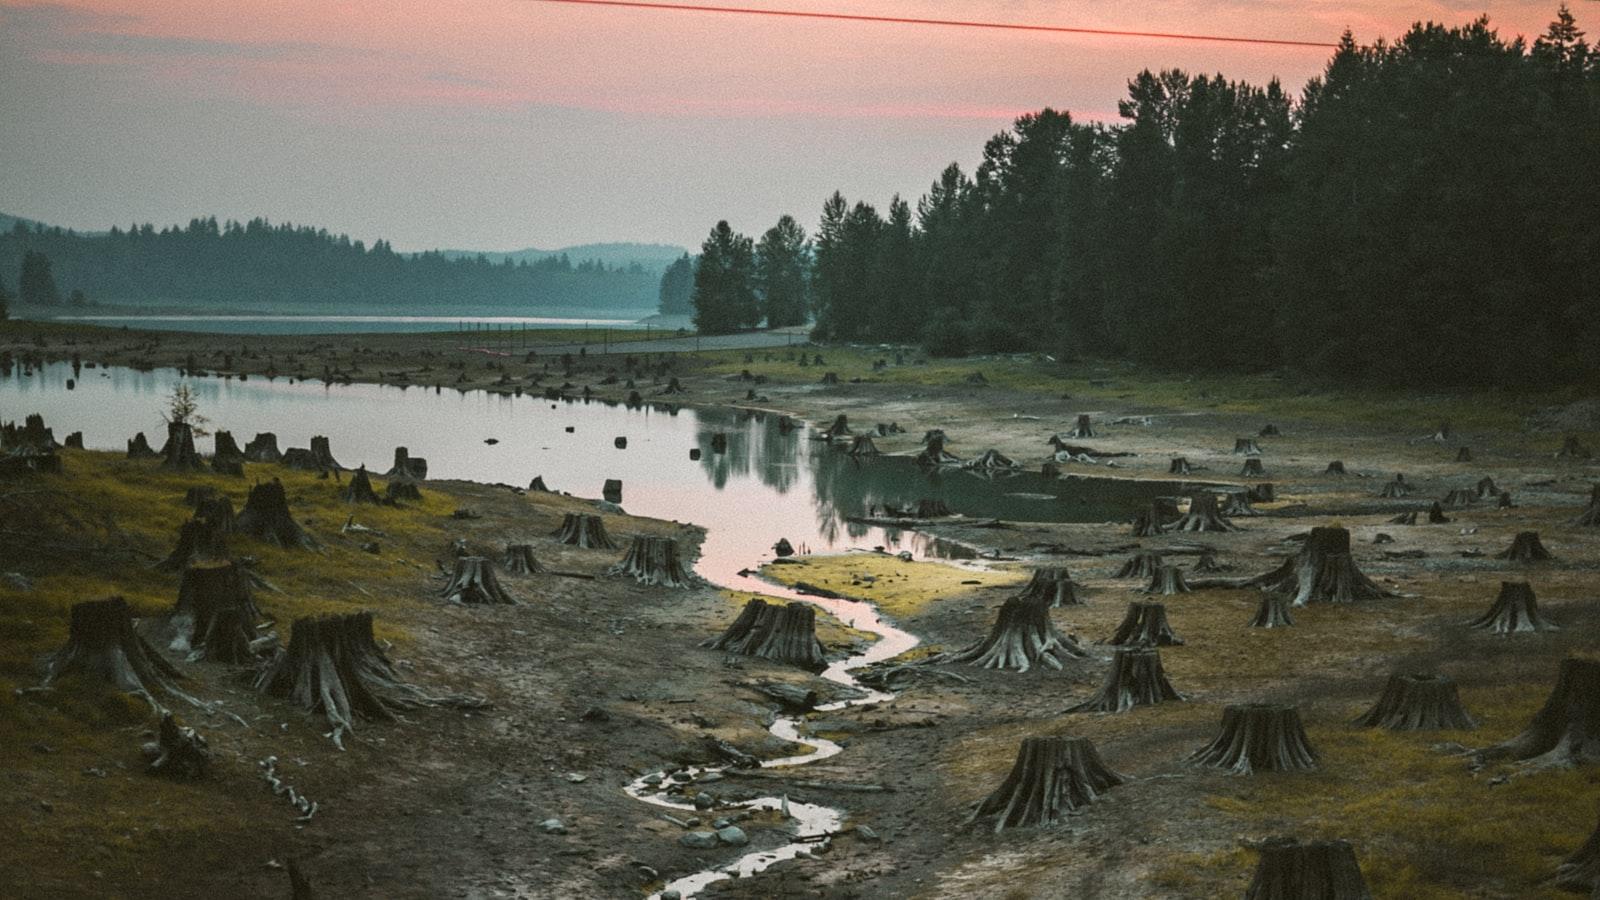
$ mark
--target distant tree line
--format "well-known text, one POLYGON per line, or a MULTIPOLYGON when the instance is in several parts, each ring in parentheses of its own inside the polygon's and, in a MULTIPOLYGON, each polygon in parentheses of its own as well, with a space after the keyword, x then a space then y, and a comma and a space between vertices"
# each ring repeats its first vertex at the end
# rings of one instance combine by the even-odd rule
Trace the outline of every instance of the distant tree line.
POLYGON ((1077 122, 1052 109, 1024 116, 988 142, 973 175, 950 165, 914 207, 896 196, 883 214, 871 204, 828 197, 814 243, 795 229, 756 246, 720 223, 705 244, 693 291, 697 318, 716 331, 745 327, 778 309, 791 322, 798 289, 822 339, 879 342, 917 338, 940 354, 1023 350, 1121 357, 1170 368, 1248 370, 1285 366, 1343 380, 1485 385, 1547 383, 1600 375, 1600 60, 1564 5, 1546 34, 1531 43, 1501 39, 1484 18, 1460 27, 1418 24, 1396 42, 1358 46, 1347 32, 1325 70, 1294 100, 1275 80, 1263 87, 1175 70, 1141 73, 1130 82, 1119 125, 1077 122))
POLYGON ((263 306, 382 307, 572 307, 638 309, 653 306, 657 277, 640 266, 612 267, 589 259, 575 263, 564 254, 539 260, 493 263, 483 257, 451 259, 438 252, 398 253, 383 239, 371 245, 315 228, 257 220, 219 224, 215 218, 196 218, 185 227, 154 228, 150 223, 93 235, 20 223, 0 236, 0 272, 19 273, 17 306, 48 306, 62 302, 56 284, 71 286, 71 299, 162 305, 233 307, 263 306))

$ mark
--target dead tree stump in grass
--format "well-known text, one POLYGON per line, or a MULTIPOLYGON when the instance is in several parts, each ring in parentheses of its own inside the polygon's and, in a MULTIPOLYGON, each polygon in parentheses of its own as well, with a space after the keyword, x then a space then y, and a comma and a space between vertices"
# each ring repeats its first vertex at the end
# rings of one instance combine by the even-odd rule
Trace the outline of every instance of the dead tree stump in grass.
POLYGON ((1064 661, 1088 655, 1071 638, 1062 634, 1053 626, 1046 605, 1014 596, 1002 604, 989 634, 981 641, 966 648, 940 655, 933 660, 942 663, 962 663, 987 669, 1013 669, 1019 672, 1026 672, 1035 665, 1041 663, 1053 669, 1061 669, 1064 661))
POLYGON ((1180 701, 1184 699, 1170 684, 1162 666, 1159 650, 1152 646, 1116 647, 1110 668, 1100 688, 1094 696, 1065 710, 1066 713, 1087 712, 1123 713, 1139 705, 1151 705, 1166 702, 1180 701))
POLYGON ((1478 481, 1475 488, 1478 499, 1489 499, 1497 497, 1501 492, 1491 477, 1486 476, 1478 481))
POLYGON ((1131 523, 1131 534, 1136 537, 1149 537, 1164 534, 1167 530, 1161 508, 1153 503, 1148 509, 1138 514, 1131 523))
POLYGON ((1163 559, 1159 554, 1153 551, 1140 551, 1131 556, 1117 571, 1113 577, 1118 578, 1149 578, 1155 575, 1158 569, 1163 566, 1163 559))
POLYGON ((193 430, 189 424, 184 422, 170 422, 168 426, 168 439, 161 451, 162 461, 160 468, 177 471, 198 471, 203 469, 204 465, 195 448, 193 430))
POLYGON ((449 582, 439 595, 447 602, 460 605, 486 604, 513 605, 517 603, 499 584, 491 561, 484 557, 476 556, 462 556, 455 559, 453 574, 449 582))
POLYGON ((1226 518, 1237 517, 1257 517, 1262 514, 1253 508, 1248 490, 1229 490, 1226 495, 1226 504, 1221 510, 1221 515, 1226 518))
POLYGON ((1557 866, 1554 882, 1557 888, 1570 891, 1591 894, 1600 893, 1600 827, 1597 827, 1580 847, 1557 866))
POLYGON ((1500 592, 1489 610, 1483 615, 1469 623, 1470 628, 1502 635, 1558 630, 1559 628, 1542 617, 1538 609, 1535 594, 1528 582, 1502 581, 1500 592))
POLYGON ((418 457, 411 457, 407 447, 397 446, 394 451, 394 457, 392 467, 386 474, 389 478, 407 478, 419 481, 426 480, 428 469, 427 459, 418 457))
POLYGON ((331 729, 330 739, 342 750, 344 731, 353 729, 355 720, 393 721, 401 711, 442 704, 468 708, 483 707, 483 701, 465 697, 432 697, 404 681, 374 639, 370 611, 349 614, 299 618, 293 622, 289 644, 259 673, 254 686, 258 692, 283 699, 308 712, 322 715, 331 729))
POLYGON ((1278 436, 1282 433, 1275 424, 1269 423, 1258 431, 1258 436, 1266 437, 1269 436, 1278 436))
POLYGON ((1466 711, 1460 699, 1456 683, 1448 676, 1401 673, 1390 674, 1375 705, 1351 723, 1363 727, 1376 727, 1394 731, 1438 730, 1471 730, 1478 724, 1466 711))
POLYGON ((1497 554, 1497 558, 1518 562, 1531 562, 1552 560, 1553 556, 1543 546, 1538 533, 1533 531, 1524 531, 1518 533, 1508 549, 1497 554))
POLYGON ((244 455, 247 461, 263 463, 276 463, 282 461, 283 455, 279 448, 276 434, 269 432, 256 434, 244 447, 244 455))
POLYGON ((1089 414, 1078 414, 1076 420, 1074 427, 1066 433, 1067 437, 1075 439, 1086 439, 1095 437, 1089 414))
POLYGON ((1418 517, 1417 511, 1410 511, 1401 513, 1386 521, 1387 524, 1404 525, 1416 525, 1418 517))
POLYGON ((1171 459, 1169 466, 1169 474, 1180 475, 1186 475, 1191 473, 1195 470, 1185 457, 1176 457, 1171 459))
POLYGON ((847 454, 854 457, 867 457, 880 455, 880 450, 876 447, 871 435, 861 434, 853 437, 847 454))
POLYGON ((1343 460, 1335 460, 1330 462, 1325 470, 1324 475, 1344 476, 1348 474, 1343 460))
POLYGON ((1247 487, 1246 496, 1250 502, 1270 503, 1275 501, 1275 485, 1271 483, 1261 483, 1247 487))
POLYGON ((1440 501, 1442 507, 1455 508, 1462 508, 1471 506, 1478 500, 1477 492, 1471 489, 1458 488, 1450 490, 1440 501))
POLYGON ((171 554, 153 567, 158 571, 171 572, 183 571, 194 562, 225 560, 229 558, 227 538, 234 525, 234 519, 231 514, 231 506, 225 498, 217 498, 227 506, 228 517, 221 516, 222 506, 214 506, 209 514, 197 510, 195 516, 181 526, 177 543, 171 554))
POLYGON ((61 676, 80 673, 111 684, 120 690, 142 696, 155 705, 154 690, 192 700, 175 686, 184 676, 141 637, 134 627, 134 621, 125 600, 118 595, 106 599, 76 603, 71 607, 68 638, 65 645, 44 658, 42 687, 47 687, 61 676))
POLYGON ((126 455, 128 459, 155 459, 161 455, 151 447, 144 433, 140 432, 127 441, 127 451, 126 455))
POLYGON ((1262 628, 1288 627, 1294 624, 1290 609, 1290 598, 1285 594, 1263 593, 1256 612, 1248 626, 1262 628))
POLYGON ((1182 571, 1177 565, 1159 565, 1152 574, 1149 582, 1143 590, 1144 593, 1155 595, 1173 595, 1192 592, 1182 571))
POLYGON ((506 545, 502 565, 508 573, 515 575, 527 575, 544 573, 545 569, 536 558, 531 544, 520 543, 506 545))
POLYGON ((1263 453, 1255 440, 1251 438, 1237 438, 1232 452, 1236 455, 1246 455, 1259 456, 1263 453))
POLYGON ((291 516, 284 487, 276 477, 271 482, 259 483, 252 487, 245 505, 236 518, 234 531, 286 549, 315 549, 319 545, 291 516))
POLYGON ((596 515, 577 513, 568 513, 564 515, 562 525, 553 534, 560 543, 591 549, 614 549, 617 547, 608 536, 602 518, 596 515))
POLYGON ((638 583, 676 588, 687 587, 693 583, 693 579, 681 562, 677 540, 671 538, 639 535, 634 538, 623 560, 608 570, 608 575, 633 577, 638 583))
POLYGON ((1564 459, 1576 459, 1587 460, 1593 456, 1592 451, 1575 436, 1569 435, 1565 437, 1562 448, 1557 452, 1556 457, 1564 459))
POLYGON ((219 461, 241 463, 245 461, 244 453, 239 447, 229 431, 219 430, 213 435, 214 441, 213 464, 214 468, 219 461))
POLYGON ((1187 513, 1170 526, 1169 530, 1180 532, 1228 532, 1240 530, 1226 519, 1219 512, 1216 493, 1209 491, 1203 491, 1190 496, 1190 507, 1187 513))
POLYGON ((310 450, 317 468, 321 470, 336 472, 344 469, 331 454, 330 443, 328 438, 324 436, 312 436, 310 450))
POLYGON ((1584 527, 1593 527, 1600 526, 1600 484, 1595 484, 1592 488, 1589 503, 1585 510, 1572 521, 1573 525, 1584 527))
POLYGON ((1305 771, 1315 769, 1317 756, 1306 737, 1297 706, 1269 703, 1248 703, 1225 706, 1220 733, 1213 741, 1190 756, 1186 761, 1193 765, 1244 775, 1260 772, 1305 771))
POLYGON ((1123 646, 1141 644, 1156 646, 1180 645, 1184 643, 1172 630, 1168 622, 1165 604, 1153 601, 1134 601, 1129 604, 1124 618, 1115 633, 1106 643, 1123 646))
POLYGON ((1469 462, 1473 461, 1473 457, 1469 447, 1464 446, 1460 447, 1456 456, 1455 461, 1461 463, 1469 462))
POLYGON ((1046 567, 1034 571, 1029 581, 1019 593, 1013 597, 1041 605, 1047 608, 1057 608, 1067 606, 1082 605, 1083 601, 1077 596, 1075 583, 1071 580, 1070 571, 1063 567, 1046 567))
POLYGON ((169 710, 161 714, 157 740, 145 746, 146 755, 152 757, 146 772, 182 780, 194 780, 204 776, 211 760, 207 743, 195 728, 180 725, 169 710))
POLYGON ((1384 485, 1379 494, 1382 499, 1399 499, 1408 496, 1410 492, 1410 486, 1405 481, 1403 475, 1397 474, 1394 480, 1384 485))
POLYGON ((1201 553, 1192 567, 1192 571, 1199 573, 1214 573, 1229 570, 1233 566, 1225 566, 1219 562, 1214 551, 1206 550, 1201 553))
POLYGON ((741 655, 758 657, 815 671, 825 669, 824 648, 815 636, 815 609, 808 604, 795 602, 780 606, 767 604, 759 598, 752 598, 723 635, 703 645, 741 655))
POLYGON ((373 488, 368 474, 363 463, 356 471, 343 493, 343 500, 348 503, 360 503, 381 504, 382 500, 373 488))
POLYGON ((946 439, 942 432, 927 437, 926 445, 916 458, 918 463, 925 466, 940 466, 957 464, 961 462, 960 458, 946 451, 945 447, 946 439))
POLYGON ((1274 838, 1264 842, 1259 848, 1260 856, 1253 878, 1245 893, 1245 900, 1372 900, 1351 844, 1341 840, 1301 842, 1293 838, 1274 838))
POLYGON ((1383 598, 1393 596, 1368 578, 1356 567, 1351 551, 1349 530, 1341 527, 1314 527, 1299 554, 1288 558, 1276 569, 1245 582, 1245 586, 1258 586, 1267 591, 1291 595, 1295 607, 1316 603, 1345 603, 1383 598))
POLYGON ((1259 457, 1250 457, 1245 460, 1240 473, 1241 477, 1265 478, 1267 474, 1264 469, 1262 461, 1259 457))
POLYGON ((542 476, 535 476, 530 482, 527 490, 531 492, 550 492, 543 479, 542 476))
POLYGON ((387 484, 384 495, 385 502, 392 505, 402 502, 421 502, 423 498, 416 481, 406 477, 391 477, 387 484))
POLYGON ((1570 765, 1600 761, 1600 660, 1568 658, 1561 662, 1556 683, 1545 703, 1522 733, 1502 743, 1476 751, 1475 755, 1483 760, 1506 759, 1528 762, 1535 765, 1570 765))
POLYGON ((243 664, 255 661, 255 653, 252 646, 257 637, 256 623, 262 616, 251 596, 248 576, 240 566, 231 561, 220 564, 192 565, 185 569, 180 582, 175 607, 168 619, 168 627, 172 633, 171 650, 186 654, 190 662, 206 659, 227 664, 243 664))
POLYGON ((1025 738, 1020 746, 1012 769, 1002 784, 975 808, 967 823, 972 824, 984 819, 993 819, 993 831, 999 833, 1009 828, 1048 827, 1062 822, 1065 817, 1089 806, 1108 790, 1126 782, 1126 778, 1107 767, 1088 738, 1050 736, 1025 738))

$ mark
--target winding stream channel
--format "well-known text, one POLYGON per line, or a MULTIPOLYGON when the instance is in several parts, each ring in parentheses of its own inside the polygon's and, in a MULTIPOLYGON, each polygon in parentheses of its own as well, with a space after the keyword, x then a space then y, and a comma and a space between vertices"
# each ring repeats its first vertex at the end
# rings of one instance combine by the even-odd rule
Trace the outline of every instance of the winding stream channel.
MULTIPOLYGON (((879 635, 869 649, 829 665, 820 677, 862 691, 861 696, 818 707, 823 712, 884 701, 894 696, 860 687, 851 671, 900 655, 918 644, 918 638, 884 620, 870 603, 802 595, 747 574, 772 558, 771 547, 780 537, 811 553, 878 549, 936 558, 971 556, 970 551, 926 535, 853 523, 873 506, 900 506, 935 497, 968 516, 1033 521, 1090 522, 1124 518, 1171 485, 1111 479, 1047 479, 1028 471, 997 478, 956 470, 925 472, 905 458, 854 459, 799 431, 782 434, 774 416, 752 411, 649 405, 639 409, 598 402, 557 402, 529 396, 301 382, 185 377, 175 370, 82 369, 61 363, 0 378, 0 422, 40 412, 59 437, 82 430, 86 448, 121 451, 132 434, 143 430, 157 446, 165 433, 160 413, 176 384, 189 384, 213 429, 228 429, 241 445, 257 432, 275 431, 282 447, 305 446, 312 435, 326 435, 340 464, 386 471, 397 445, 429 460, 430 478, 521 484, 538 474, 553 489, 594 497, 607 477, 623 479, 623 506, 634 515, 694 522, 707 528, 695 571, 709 582, 728 589, 815 604, 853 628, 879 635), (713 452, 712 436, 726 435, 726 452, 713 452), (627 449, 616 447, 615 437, 628 437, 627 449)), ((746 810, 786 808, 794 824, 793 841, 776 849, 748 852, 727 863, 674 881, 665 888, 688 898, 715 881, 750 875, 815 848, 843 825, 843 810, 770 796, 736 804, 746 810)), ((826 759, 842 751, 834 742, 805 734, 797 717, 778 717, 769 730, 777 737, 809 748, 804 754, 763 761, 763 768, 796 767, 826 759)), ((726 766, 651 773, 626 786, 631 797, 665 808, 694 810, 668 794, 674 777, 692 782, 726 766)), ((962 455, 978 455, 985 447, 956 443, 962 455)))

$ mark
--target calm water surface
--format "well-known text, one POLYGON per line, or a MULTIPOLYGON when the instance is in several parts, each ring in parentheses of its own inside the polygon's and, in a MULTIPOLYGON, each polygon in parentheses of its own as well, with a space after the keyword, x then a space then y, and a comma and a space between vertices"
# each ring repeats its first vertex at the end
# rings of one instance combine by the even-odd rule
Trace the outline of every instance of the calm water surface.
POLYGON ((104 326, 151 330, 236 334, 283 335, 384 333, 424 333, 472 330, 504 331, 583 328, 642 329, 636 318, 618 317, 576 318, 521 316, 291 315, 136 315, 93 314, 78 316, 56 316, 53 320, 83 322, 104 326))

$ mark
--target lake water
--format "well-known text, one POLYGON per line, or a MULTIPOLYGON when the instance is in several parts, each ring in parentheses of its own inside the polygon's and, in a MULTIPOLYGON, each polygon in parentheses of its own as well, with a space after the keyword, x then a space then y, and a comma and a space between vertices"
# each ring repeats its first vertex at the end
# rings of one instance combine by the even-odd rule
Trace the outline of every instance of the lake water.
MULTIPOLYGON (((81 429, 88 449, 124 450, 126 440, 140 430, 159 448, 165 436, 160 411, 175 385, 189 383, 213 429, 229 429, 241 446, 257 432, 276 432, 280 447, 307 446, 312 435, 327 435, 341 465, 387 472, 397 445, 429 460, 429 476, 526 486, 536 474, 552 489, 597 498, 607 478, 623 480, 623 507, 633 514, 696 523, 709 529, 698 570, 713 582, 742 590, 766 590, 763 584, 736 574, 771 558, 771 546, 780 538, 816 552, 878 547, 944 556, 954 550, 923 535, 847 522, 875 506, 911 504, 922 498, 942 498, 956 513, 1024 521, 1092 522, 1127 519, 1157 495, 1174 493, 1174 485, 1107 479, 1046 479, 1031 471, 995 478, 960 470, 925 471, 906 458, 854 458, 810 437, 806 429, 780 434, 775 416, 648 405, 636 410, 617 405, 371 385, 325 385, 287 380, 186 378, 174 370, 82 369, 74 391, 65 389, 73 370, 63 363, 0 379, 0 420, 20 420, 28 413, 40 412, 59 438, 81 429), (711 452, 713 434, 728 435, 727 452, 711 452), (612 446, 616 437, 628 438, 626 450, 612 446), (695 447, 703 454, 698 462, 688 457, 695 447)), ((952 444, 968 454, 983 450, 982 435, 957 433, 952 444)))
MULTIPOLYGON (((470 330, 504 331, 587 328, 642 329, 637 317, 603 317, 585 318, 522 316, 284 315, 96 315, 56 316, 51 320, 148 330, 238 334, 297 334, 424 333, 470 330)), ((649 315, 651 311, 640 311, 639 316, 649 315)))

